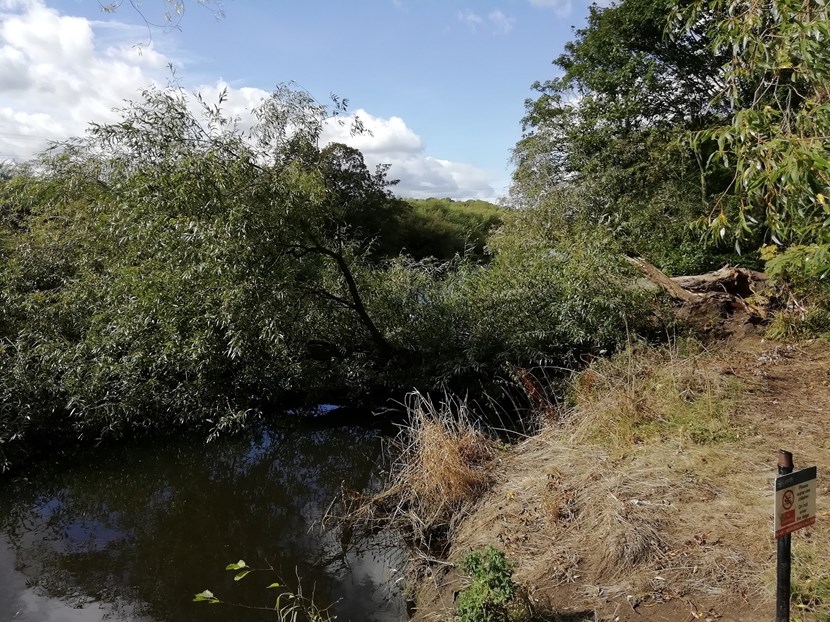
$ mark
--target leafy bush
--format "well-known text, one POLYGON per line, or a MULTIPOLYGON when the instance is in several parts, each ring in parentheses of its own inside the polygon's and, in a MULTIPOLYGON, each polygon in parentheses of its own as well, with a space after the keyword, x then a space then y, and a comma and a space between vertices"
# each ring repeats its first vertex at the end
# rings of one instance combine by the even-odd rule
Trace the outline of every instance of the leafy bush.
POLYGON ((508 619, 509 611, 517 592, 517 587, 512 577, 513 568, 506 558, 504 553, 489 545, 483 549, 471 552, 461 560, 460 566, 470 577, 471 584, 459 594, 456 612, 457 622, 502 622, 508 619))
POLYGON ((389 264, 385 271, 371 275, 369 308, 381 327, 403 349, 419 353, 416 386, 466 388, 484 377, 497 375, 516 365, 578 366, 583 356, 614 350, 625 342, 629 333, 649 330, 651 295, 638 288, 630 267, 606 240, 585 238, 568 241, 548 239, 532 219, 543 218, 534 212, 513 215, 510 227, 491 237, 492 259, 486 267, 464 257, 448 265, 399 259, 389 264))
POLYGON ((778 287, 783 306, 775 314, 767 329, 767 335, 774 339, 801 339, 830 335, 830 287, 824 277, 828 265, 828 249, 818 245, 794 245, 782 251, 775 245, 768 245, 761 248, 761 258, 766 261, 766 269, 771 281, 778 287))

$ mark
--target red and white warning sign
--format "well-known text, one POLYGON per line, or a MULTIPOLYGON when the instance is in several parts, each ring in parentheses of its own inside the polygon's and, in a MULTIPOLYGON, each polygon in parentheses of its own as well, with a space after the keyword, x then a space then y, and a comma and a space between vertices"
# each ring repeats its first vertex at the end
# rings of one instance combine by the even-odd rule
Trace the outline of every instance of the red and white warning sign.
POLYGON ((817 474, 817 467, 811 467, 793 473, 777 476, 775 486, 775 498, 774 529, 776 538, 782 537, 802 528, 813 524, 816 520, 817 474))

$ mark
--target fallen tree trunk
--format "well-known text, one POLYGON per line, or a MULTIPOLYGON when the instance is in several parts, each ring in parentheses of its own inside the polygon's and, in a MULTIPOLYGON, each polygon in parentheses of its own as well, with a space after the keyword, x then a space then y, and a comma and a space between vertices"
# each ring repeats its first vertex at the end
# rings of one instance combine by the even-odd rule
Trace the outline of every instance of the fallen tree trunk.
POLYGON ((686 302, 697 298, 696 294, 685 289, 648 261, 639 257, 635 258, 626 256, 627 261, 638 268, 647 279, 658 286, 673 299, 686 302))
POLYGON ((767 286, 768 278, 764 273, 744 268, 726 266, 718 270, 699 275, 670 277, 648 261, 640 257, 626 257, 626 260, 637 268, 649 282, 657 286, 678 304, 677 316, 683 320, 695 324, 700 328, 708 331, 720 326, 728 332, 734 332, 735 325, 758 324, 767 319, 767 310, 761 305, 747 300, 767 286))
POLYGON ((672 281, 685 290, 697 292, 719 292, 732 294, 747 298, 755 294, 759 289, 767 284, 768 278, 766 274, 749 269, 726 266, 718 270, 700 275, 672 277, 672 281))

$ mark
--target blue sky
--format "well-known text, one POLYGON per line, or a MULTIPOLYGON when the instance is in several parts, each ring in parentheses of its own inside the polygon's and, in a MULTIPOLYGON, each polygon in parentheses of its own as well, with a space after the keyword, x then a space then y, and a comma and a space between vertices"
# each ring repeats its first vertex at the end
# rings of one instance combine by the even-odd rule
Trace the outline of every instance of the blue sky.
MULTIPOLYGON (((209 92, 226 83, 231 91, 231 104, 241 109, 278 83, 294 80, 320 100, 332 92, 349 99, 353 110, 370 121, 374 141, 363 141, 369 163, 391 161, 393 177, 401 177, 401 193, 417 196, 438 195, 491 198, 504 193, 509 179, 509 151, 519 137, 524 98, 531 96, 530 83, 554 76, 553 60, 572 36, 571 26, 582 26, 587 12, 586 0, 369 0, 358 2, 339 0, 224 0, 224 19, 189 0, 179 30, 147 32, 140 15, 126 2, 113 14, 103 14, 96 0, 0 0, 0 157, 20 159, 42 139, 78 132, 88 120, 108 120, 108 110, 149 82, 165 82, 172 62, 182 85, 209 92), (140 54, 134 44, 143 43, 140 54)), ((141 9, 150 21, 162 21, 166 0, 142 0, 141 9)))

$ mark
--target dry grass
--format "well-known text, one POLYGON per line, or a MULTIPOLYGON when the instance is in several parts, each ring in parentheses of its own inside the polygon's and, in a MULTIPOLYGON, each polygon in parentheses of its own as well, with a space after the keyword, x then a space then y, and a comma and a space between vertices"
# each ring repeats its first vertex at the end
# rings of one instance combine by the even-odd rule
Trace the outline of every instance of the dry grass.
POLYGON ((409 405, 410 420, 398 440, 402 450, 400 455, 399 486, 406 489, 416 500, 424 515, 439 515, 459 509, 485 490, 490 482, 488 467, 493 456, 493 442, 472 423, 465 402, 444 402, 437 407, 428 399, 416 393, 409 405))
POLYGON ((600 360, 573 379, 569 396, 573 409, 570 419, 573 423, 573 443, 589 442, 611 447, 623 447, 671 438, 685 443, 706 444, 734 440, 739 432, 728 415, 734 408, 734 397, 738 390, 735 381, 726 378, 710 366, 711 358, 701 346, 691 342, 664 348, 633 347, 613 358, 600 360))
MULTIPOLYGON (((687 344, 661 350, 636 348, 611 360, 599 361, 573 379, 567 407, 546 429, 502 455, 494 483, 469 516, 456 528, 449 559, 459 559, 470 550, 489 544, 504 550, 516 567, 515 578, 536 601, 598 610, 598 619, 690 620, 700 613, 717 620, 769 619, 774 585, 773 563, 775 546, 771 533, 773 465, 779 444, 795 450, 798 466, 817 464, 820 473, 830 468, 830 444, 825 433, 830 426, 830 348, 818 343, 808 350, 755 342, 711 352, 687 344)), ((795 620, 830 621, 830 532, 819 527, 795 534, 794 592, 801 601, 795 620)), ((452 609, 446 588, 426 608, 433 611, 452 609)), ((830 494, 830 485, 820 483, 820 496, 830 494)), ((819 522, 824 518, 819 498, 819 522)))
POLYGON ((437 404, 430 398, 416 392, 407 396, 408 423, 402 426, 392 445, 390 452, 394 459, 390 472, 390 483, 383 493, 354 504, 349 517, 352 522, 396 528, 404 532, 410 544, 414 545, 421 555, 442 555, 455 527, 468 513, 474 504, 493 482, 491 466, 497 451, 497 442, 475 423, 465 400, 446 398, 437 404))

